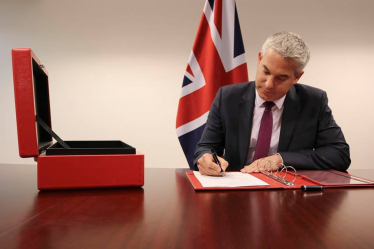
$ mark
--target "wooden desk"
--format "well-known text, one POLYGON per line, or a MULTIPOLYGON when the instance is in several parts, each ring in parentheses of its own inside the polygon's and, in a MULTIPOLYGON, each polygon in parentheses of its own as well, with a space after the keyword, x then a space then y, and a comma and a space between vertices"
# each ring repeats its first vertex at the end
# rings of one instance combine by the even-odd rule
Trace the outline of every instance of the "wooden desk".
MULTIPOLYGON (((192 248, 370 248, 374 248, 374 220, 373 216, 374 198, 374 189, 327 189, 322 192, 304 192, 300 190, 240 191, 195 192, 186 177, 184 169, 145 169, 145 188, 133 189, 116 189, 56 191, 39 192, 36 188, 36 165, 0 165, 0 195, 1 201, 0 224, 0 248, 192 248)), ((374 180, 374 170, 351 170, 350 173, 369 178, 374 180)))

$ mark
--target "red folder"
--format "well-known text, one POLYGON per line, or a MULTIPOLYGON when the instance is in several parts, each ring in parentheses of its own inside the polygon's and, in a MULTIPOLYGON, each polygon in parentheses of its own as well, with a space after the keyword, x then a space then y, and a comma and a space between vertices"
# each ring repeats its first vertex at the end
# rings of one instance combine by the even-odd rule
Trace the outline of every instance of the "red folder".
MULTIPOLYGON (((269 184, 265 186, 254 186, 232 187, 203 187, 192 171, 187 171, 186 174, 192 185, 195 190, 255 190, 278 189, 301 189, 302 185, 313 186, 323 186, 323 188, 360 187, 374 187, 374 181, 369 180, 364 178, 351 175, 350 174, 333 170, 299 170, 295 181, 293 186, 287 186, 280 182, 271 178, 264 174, 260 173, 249 173, 252 175, 265 182, 269 184), (343 181, 341 180, 337 181, 326 178, 325 172, 331 174, 332 178, 337 175, 343 177, 343 181), (320 181, 318 181, 310 177, 311 174, 313 176, 320 181), (344 178, 348 179, 344 182, 344 178), (361 179, 362 183, 359 183, 361 179), (351 183, 348 182, 349 179, 351 183), (320 173, 320 176, 317 174, 320 173)), ((294 180, 295 174, 291 172, 286 175, 285 180, 290 181, 294 180)))

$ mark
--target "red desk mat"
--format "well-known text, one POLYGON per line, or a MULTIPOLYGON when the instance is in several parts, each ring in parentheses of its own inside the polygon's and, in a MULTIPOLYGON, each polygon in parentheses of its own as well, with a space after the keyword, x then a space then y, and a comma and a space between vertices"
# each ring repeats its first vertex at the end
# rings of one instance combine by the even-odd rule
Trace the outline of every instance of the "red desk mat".
MULTIPOLYGON (((194 189, 197 190, 255 190, 278 189, 301 189, 301 186, 305 185, 312 186, 323 186, 324 188, 351 187, 374 187, 374 184, 349 184, 329 185, 325 185, 306 176, 301 174, 298 174, 293 186, 288 186, 269 177, 261 173, 249 173, 252 175, 265 182, 269 184, 265 186, 253 186, 231 187, 203 187, 192 171, 187 171, 186 174, 194 189)), ((288 181, 292 181, 294 178, 294 173, 289 172, 285 178, 288 181)), ((345 174, 350 177, 351 175, 344 173, 340 172, 338 173, 345 174)), ((355 177, 365 180, 368 180, 360 177, 355 177)))

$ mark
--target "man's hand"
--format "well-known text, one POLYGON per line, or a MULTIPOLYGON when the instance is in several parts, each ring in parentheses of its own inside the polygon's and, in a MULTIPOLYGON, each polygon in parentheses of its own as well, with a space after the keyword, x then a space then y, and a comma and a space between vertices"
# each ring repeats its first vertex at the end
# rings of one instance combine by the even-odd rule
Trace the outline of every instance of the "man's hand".
POLYGON ((273 169, 271 170, 275 171, 281 168, 283 164, 283 161, 280 155, 279 154, 275 154, 275 155, 256 160, 249 165, 245 166, 242 170, 241 168, 241 172, 246 173, 259 172, 263 170, 268 170, 273 169))
MULTIPOLYGON (((202 175, 221 176, 222 176, 220 167, 215 163, 213 158, 212 154, 206 153, 197 161, 199 171, 202 175)), ((224 174, 226 174, 225 171, 228 166, 228 162, 222 158, 221 157, 217 157, 220 162, 222 169, 224 172, 224 174)))

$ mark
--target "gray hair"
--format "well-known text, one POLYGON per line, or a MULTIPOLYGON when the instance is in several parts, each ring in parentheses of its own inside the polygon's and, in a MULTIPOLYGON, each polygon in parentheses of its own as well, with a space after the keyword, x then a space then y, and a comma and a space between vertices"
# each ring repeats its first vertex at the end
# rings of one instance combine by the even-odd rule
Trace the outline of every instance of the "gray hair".
POLYGON ((269 36, 265 42, 262 47, 261 53, 261 57, 263 57, 268 49, 270 48, 281 55, 282 57, 291 59, 295 63, 296 67, 295 76, 302 72, 309 60, 310 56, 310 51, 306 43, 302 40, 300 36, 292 32, 282 31, 269 36))

